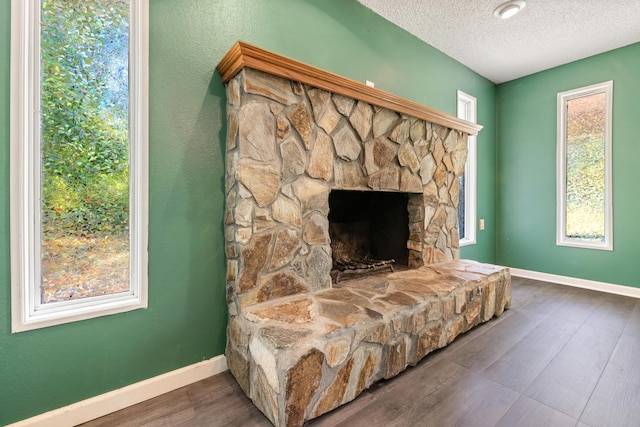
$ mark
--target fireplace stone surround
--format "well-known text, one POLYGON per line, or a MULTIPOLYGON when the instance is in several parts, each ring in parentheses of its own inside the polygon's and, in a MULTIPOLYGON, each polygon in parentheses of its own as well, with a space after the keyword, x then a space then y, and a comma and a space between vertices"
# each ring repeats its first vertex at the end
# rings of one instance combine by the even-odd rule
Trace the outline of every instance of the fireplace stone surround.
POLYGON ((245 392, 274 425, 299 425, 351 400, 380 378, 391 378, 432 351, 451 342, 459 334, 500 314, 510 303, 509 269, 460 259, 457 217, 459 178, 465 167, 467 135, 477 133, 482 127, 238 41, 217 67, 227 87, 227 105, 225 251, 227 258, 227 298, 229 313, 226 356, 229 369, 245 392), (332 253, 329 226, 329 195, 332 190, 382 191, 408 193, 407 211, 409 227, 407 270, 348 280, 331 286, 332 253))

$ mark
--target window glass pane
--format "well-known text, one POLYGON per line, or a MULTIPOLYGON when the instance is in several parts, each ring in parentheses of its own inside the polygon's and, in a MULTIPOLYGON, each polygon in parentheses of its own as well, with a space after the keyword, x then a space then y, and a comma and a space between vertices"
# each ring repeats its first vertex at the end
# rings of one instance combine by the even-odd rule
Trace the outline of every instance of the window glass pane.
MULTIPOLYGON (((459 179, 459 195, 458 216, 459 238, 464 240, 465 236, 465 220, 466 222, 465 213, 466 213, 465 206, 465 187, 466 165, 465 166, 465 172, 459 179)), ((469 103, 458 100, 457 107, 457 113, 458 117, 469 121, 470 116, 469 107, 469 103)))
POLYGON ((459 197, 458 216, 459 238, 464 240, 465 236, 466 214, 466 200, 465 193, 466 175, 466 171, 459 177, 459 197))
POLYGON ((598 93, 590 95, 567 100, 566 153, 566 223, 565 236, 568 238, 599 242, 603 242, 605 238, 605 108, 605 93, 598 93))
POLYGON ((41 213, 41 303, 45 303, 129 291, 129 101, 128 97, 129 1, 114 0, 42 0, 41 5, 41 213))

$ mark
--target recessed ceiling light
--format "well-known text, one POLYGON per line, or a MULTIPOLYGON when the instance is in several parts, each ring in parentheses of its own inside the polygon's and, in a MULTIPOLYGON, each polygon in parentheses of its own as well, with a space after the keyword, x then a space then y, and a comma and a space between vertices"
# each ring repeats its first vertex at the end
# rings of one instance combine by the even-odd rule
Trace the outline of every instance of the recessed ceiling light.
POLYGON ((526 5, 525 1, 519 0, 514 0, 505 3, 497 7, 494 11, 494 16, 503 19, 507 19, 512 17, 521 11, 526 5))

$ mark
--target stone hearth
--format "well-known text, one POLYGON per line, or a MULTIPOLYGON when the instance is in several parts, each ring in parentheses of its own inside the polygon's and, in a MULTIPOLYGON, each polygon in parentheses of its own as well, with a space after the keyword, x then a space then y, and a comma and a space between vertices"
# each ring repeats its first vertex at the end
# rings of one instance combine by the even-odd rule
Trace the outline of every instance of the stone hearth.
POLYGON ((467 134, 477 132, 480 127, 383 92, 239 42, 217 66, 227 87, 226 196, 225 226, 229 323, 226 355, 229 367, 245 392, 275 425, 298 425, 352 399, 379 378, 390 378, 431 351, 447 344, 462 332, 501 313, 510 302, 510 281, 508 269, 460 260, 457 217, 459 178, 465 167, 467 134), (408 270, 345 281, 331 287, 332 252, 329 230, 329 195, 332 190, 384 191, 408 193, 408 270))
POLYGON ((299 425, 352 400, 378 379, 394 377, 409 365, 414 365, 429 353, 450 343, 460 334, 502 313, 510 301, 510 277, 507 269, 470 261, 457 260, 384 275, 370 276, 341 282, 334 287, 317 292, 281 298, 246 308, 244 315, 231 317, 228 332, 227 360, 230 368, 242 388, 253 400, 256 405, 275 425, 299 425))

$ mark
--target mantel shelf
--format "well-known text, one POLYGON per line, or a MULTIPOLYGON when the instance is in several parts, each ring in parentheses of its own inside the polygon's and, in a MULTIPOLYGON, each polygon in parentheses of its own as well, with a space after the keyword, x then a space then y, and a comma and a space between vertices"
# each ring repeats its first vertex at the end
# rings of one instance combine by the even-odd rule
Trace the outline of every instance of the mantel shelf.
POLYGON ((389 109, 472 135, 476 135, 482 128, 482 126, 403 98, 387 92, 309 65, 271 52, 243 42, 238 40, 222 59, 216 68, 222 77, 222 82, 226 83, 245 67, 254 69, 296 81, 389 109))

